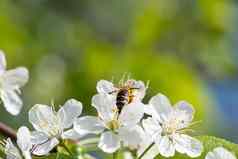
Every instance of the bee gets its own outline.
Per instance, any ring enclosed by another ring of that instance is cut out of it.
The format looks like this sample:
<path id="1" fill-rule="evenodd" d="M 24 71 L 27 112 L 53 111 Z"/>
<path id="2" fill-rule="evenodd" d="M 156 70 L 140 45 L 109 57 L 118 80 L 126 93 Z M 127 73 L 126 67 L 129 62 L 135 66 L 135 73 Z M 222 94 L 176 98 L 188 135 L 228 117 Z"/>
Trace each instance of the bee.
<path id="1" fill-rule="evenodd" d="M 144 96 L 144 94 L 142 98 L 140 96 L 141 95 L 137 92 L 144 92 L 146 88 L 144 85 L 144 83 L 140 81 L 130 80 L 125 81 L 127 82 L 120 82 L 119 86 L 114 88 L 116 89 L 115 90 L 111 92 L 108 93 L 111 94 L 116 94 L 116 104 L 118 111 L 119 115 L 120 114 L 124 106 L 133 102 L 134 100 L 139 99 L 141 98 L 142 99 Z"/>

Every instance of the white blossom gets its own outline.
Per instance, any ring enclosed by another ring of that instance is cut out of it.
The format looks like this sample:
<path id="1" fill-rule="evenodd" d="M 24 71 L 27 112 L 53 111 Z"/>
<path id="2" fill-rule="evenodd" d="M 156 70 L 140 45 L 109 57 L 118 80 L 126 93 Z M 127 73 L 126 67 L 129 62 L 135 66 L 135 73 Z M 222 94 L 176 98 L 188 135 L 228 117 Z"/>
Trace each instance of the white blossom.
<path id="1" fill-rule="evenodd" d="M 175 155 L 175 150 L 181 153 L 186 154 L 191 157 L 197 157 L 201 155 L 203 148 L 202 144 L 200 141 L 185 134 L 187 126 L 189 127 L 193 119 L 194 111 L 193 106 L 188 103 L 184 101 L 179 102 L 172 107 L 168 98 L 162 94 L 158 94 L 151 99 L 149 103 L 151 107 L 152 111 L 152 118 L 148 118 L 143 121 L 143 126 L 145 130 L 152 138 L 158 148 L 159 153 L 163 156 L 167 157 L 171 157 Z"/>
<path id="2" fill-rule="evenodd" d="M 29 78 L 29 74 L 27 69 L 24 67 L 19 67 L 15 69 L 10 70 L 6 70 L 7 64 L 6 59 L 4 54 L 0 49 L 0 96 L 4 106 L 9 113 L 13 115 L 17 115 L 20 113 L 23 103 L 19 95 L 21 93 L 20 88 L 24 86 L 27 82 Z"/>
<path id="3" fill-rule="evenodd" d="M 82 104 L 78 101 L 72 99 L 70 100 L 69 100 L 62 106 L 58 112 L 56 112 L 51 106 L 36 104 L 38 105 L 33 106 L 29 112 L 29 120 L 35 129 L 35 130 L 37 130 L 32 132 L 32 141 L 34 145 L 34 146 L 32 150 L 33 154 L 41 156 L 41 155 L 45 155 L 49 153 L 55 146 L 59 144 L 59 139 L 75 139 L 79 138 L 83 136 L 83 134 L 79 134 L 77 133 L 71 128 L 75 119 L 81 114 L 82 110 Z"/>
<path id="4" fill-rule="evenodd" d="M 212 152 L 208 152 L 208 153 L 205 158 L 206 159 L 236 159 L 235 155 L 230 152 L 226 149 L 222 147 L 219 147 L 215 148 Z"/>
<path id="5" fill-rule="evenodd" d="M 143 110 L 144 105 L 139 102 L 134 102 L 130 104 L 124 106 L 120 114 L 117 112 L 116 102 L 114 97 L 107 94 L 100 93 L 96 95 L 92 98 L 92 105 L 96 108 L 98 113 L 98 117 L 91 116 L 87 116 L 79 118 L 75 121 L 74 125 L 74 129 L 79 133 L 97 134 L 101 134 L 100 140 L 98 146 L 99 148 L 108 153 L 112 153 L 116 151 L 121 147 L 121 143 L 127 147 L 133 147 L 138 144 L 141 140 L 140 134 L 138 132 L 140 128 L 137 124 L 139 123 L 143 115 Z"/>
<path id="6" fill-rule="evenodd" d="M 19 128 L 17 134 L 17 142 L 18 148 L 13 144 L 10 138 L 9 137 L 6 141 L 5 149 L 6 159 L 23 159 L 23 155 L 25 159 L 31 159 L 31 156 L 30 151 L 32 147 L 31 138 L 31 134 L 28 128 L 23 126 Z"/>

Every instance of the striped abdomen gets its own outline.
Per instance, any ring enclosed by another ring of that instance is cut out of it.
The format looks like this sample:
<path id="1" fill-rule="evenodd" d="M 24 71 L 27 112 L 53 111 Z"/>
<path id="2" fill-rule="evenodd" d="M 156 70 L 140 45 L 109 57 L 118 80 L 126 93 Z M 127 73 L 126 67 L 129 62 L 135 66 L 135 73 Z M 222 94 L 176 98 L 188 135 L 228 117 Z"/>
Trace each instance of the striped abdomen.
<path id="1" fill-rule="evenodd" d="M 116 100 L 116 105 L 118 109 L 119 114 L 120 113 L 122 109 L 125 105 L 130 103 L 132 101 L 132 97 L 131 93 L 132 95 L 132 90 L 130 89 L 122 89 L 118 92 Z"/>

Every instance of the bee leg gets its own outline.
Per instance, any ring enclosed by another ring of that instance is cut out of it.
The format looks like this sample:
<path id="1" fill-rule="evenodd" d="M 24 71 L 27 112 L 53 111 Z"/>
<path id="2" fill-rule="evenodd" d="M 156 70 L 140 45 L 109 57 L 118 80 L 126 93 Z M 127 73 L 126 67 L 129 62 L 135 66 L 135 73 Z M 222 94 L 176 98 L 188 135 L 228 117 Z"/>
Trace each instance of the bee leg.
<path id="1" fill-rule="evenodd" d="M 115 90 L 113 91 L 108 93 L 108 94 L 112 94 L 117 92 L 117 90 Z"/>
<path id="2" fill-rule="evenodd" d="M 135 88 L 130 88 L 130 89 L 134 90 L 141 89 L 139 88 L 133 87 Z"/>

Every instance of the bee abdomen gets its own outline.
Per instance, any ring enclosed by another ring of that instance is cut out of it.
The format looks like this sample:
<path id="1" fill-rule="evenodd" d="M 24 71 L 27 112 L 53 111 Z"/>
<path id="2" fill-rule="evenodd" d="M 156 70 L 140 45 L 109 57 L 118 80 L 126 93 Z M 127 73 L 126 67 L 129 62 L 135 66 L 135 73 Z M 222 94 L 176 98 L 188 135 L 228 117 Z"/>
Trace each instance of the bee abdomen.
<path id="1" fill-rule="evenodd" d="M 128 91 L 126 90 L 120 90 L 122 91 L 118 92 L 117 96 L 116 103 L 118 110 L 119 114 L 120 113 L 124 105 L 128 104 Z"/>

